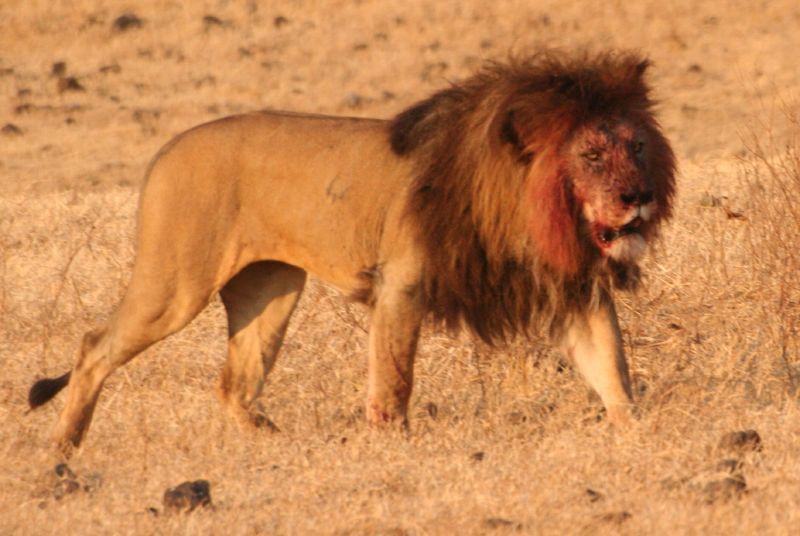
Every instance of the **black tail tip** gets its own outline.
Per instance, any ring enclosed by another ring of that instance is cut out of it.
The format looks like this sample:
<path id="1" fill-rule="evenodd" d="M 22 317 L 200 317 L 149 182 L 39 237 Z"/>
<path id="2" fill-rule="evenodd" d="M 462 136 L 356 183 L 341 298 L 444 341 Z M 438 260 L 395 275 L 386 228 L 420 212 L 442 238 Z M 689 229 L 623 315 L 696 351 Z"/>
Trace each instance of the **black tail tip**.
<path id="1" fill-rule="evenodd" d="M 36 381 L 30 389 L 28 397 L 28 401 L 30 409 L 34 409 L 48 402 L 69 383 L 71 372 L 68 372 L 61 376 L 56 378 L 47 378 Z"/>

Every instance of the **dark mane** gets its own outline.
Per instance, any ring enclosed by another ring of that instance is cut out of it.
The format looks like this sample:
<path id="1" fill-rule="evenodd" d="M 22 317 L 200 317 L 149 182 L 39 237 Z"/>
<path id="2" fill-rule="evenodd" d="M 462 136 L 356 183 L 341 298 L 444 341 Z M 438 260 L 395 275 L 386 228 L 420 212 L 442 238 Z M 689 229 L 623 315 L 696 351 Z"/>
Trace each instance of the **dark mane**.
<path id="1" fill-rule="evenodd" d="M 654 177 L 662 219 L 668 217 L 673 188 L 674 157 L 651 112 L 652 104 L 643 74 L 649 63 L 634 54 L 611 53 L 570 57 L 547 53 L 503 63 L 491 63 L 462 83 L 443 90 L 401 112 L 391 123 L 391 147 L 396 154 L 414 159 L 416 167 L 406 216 L 415 228 L 425 253 L 424 292 L 432 315 L 452 329 L 464 325 L 490 344 L 533 329 L 556 330 L 570 312 L 595 305 L 602 289 L 635 286 L 639 269 L 603 259 L 581 231 L 578 205 L 572 197 L 568 177 L 563 176 L 559 150 L 575 128 L 594 118 L 615 115 L 634 119 L 644 128 L 652 131 L 659 147 L 652 158 L 661 159 L 664 176 Z"/>

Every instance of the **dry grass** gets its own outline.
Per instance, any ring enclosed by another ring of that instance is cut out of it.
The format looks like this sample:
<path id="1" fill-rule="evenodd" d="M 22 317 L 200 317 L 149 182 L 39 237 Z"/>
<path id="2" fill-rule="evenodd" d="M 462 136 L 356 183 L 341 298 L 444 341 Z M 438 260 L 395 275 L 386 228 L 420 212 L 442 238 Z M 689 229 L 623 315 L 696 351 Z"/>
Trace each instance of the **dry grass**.
<path id="1" fill-rule="evenodd" d="M 789 106 L 750 136 L 739 134 L 758 99 L 769 102 L 800 89 L 792 45 L 798 14 L 794 1 L 777 2 L 747 13 L 748 2 L 546 2 L 441 3 L 414 1 L 390 8 L 379 2 L 232 3 L 149 0 L 134 8 L 146 25 L 118 35 L 110 27 L 122 10 L 113 2 L 10 2 L 0 6 L 0 125 L 15 123 L 23 135 L 0 134 L 0 363 L 0 533 L 345 533 L 349 534 L 486 533 L 791 533 L 800 523 L 800 428 L 798 339 L 800 212 L 797 108 Z M 47 435 L 64 400 L 26 414 L 26 391 L 35 377 L 60 373 L 71 365 L 81 333 L 108 317 L 130 274 L 137 180 L 151 155 L 176 131 L 223 113 L 263 107 L 386 116 L 449 79 L 463 76 L 481 59 L 540 43 L 568 46 L 593 43 L 642 48 L 655 59 L 654 81 L 663 99 L 663 121 L 682 161 L 676 218 L 647 268 L 648 286 L 636 296 L 623 297 L 620 308 L 642 418 L 629 430 L 609 430 L 598 416 L 601 405 L 567 363 L 545 345 L 523 341 L 490 354 L 469 341 L 427 331 L 421 344 L 409 435 L 374 432 L 363 424 L 367 316 L 360 307 L 346 305 L 335 290 L 312 281 L 291 324 L 284 350 L 266 388 L 265 405 L 281 432 L 256 434 L 239 428 L 223 411 L 212 394 L 225 351 L 224 314 L 216 302 L 185 330 L 150 349 L 108 380 L 85 447 L 71 465 L 82 478 L 102 477 L 98 489 L 54 499 L 49 475 L 54 463 Z M 166 487 L 197 478 L 210 479 L 214 509 L 183 516 L 151 516 Z M 741 461 L 747 492 L 730 500 L 714 496 L 706 486 L 725 477 L 716 464 L 733 455 Z M 763 452 L 729 453 L 717 446 L 725 432 L 750 428 L 761 433 Z M 86 91 L 61 93 L 49 70 L 62 60 Z M 224 25 L 203 24 L 206 14 L 216 15 Z"/>

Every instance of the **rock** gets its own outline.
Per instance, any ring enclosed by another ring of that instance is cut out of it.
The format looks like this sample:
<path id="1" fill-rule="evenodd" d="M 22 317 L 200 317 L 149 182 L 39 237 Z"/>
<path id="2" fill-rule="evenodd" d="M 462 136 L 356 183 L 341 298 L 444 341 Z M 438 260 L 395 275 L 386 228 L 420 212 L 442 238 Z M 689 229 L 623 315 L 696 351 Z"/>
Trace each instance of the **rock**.
<path id="1" fill-rule="evenodd" d="M 484 520 L 483 524 L 484 528 L 493 530 L 505 528 L 508 528 L 516 530 L 520 530 L 523 528 L 522 524 L 505 518 L 495 517 L 491 517 Z"/>
<path id="2" fill-rule="evenodd" d="M 742 210 L 738 209 L 732 209 L 728 207 L 723 207 L 723 208 L 728 219 L 745 220 L 747 219 L 747 217 Z"/>
<path id="3" fill-rule="evenodd" d="M 67 464 L 63 463 L 56 465 L 54 469 L 56 475 L 61 478 L 68 478 L 75 479 L 76 477 L 75 473 L 69 468 Z"/>
<path id="4" fill-rule="evenodd" d="M 85 89 L 75 77 L 62 77 L 58 79 L 57 89 L 59 93 L 62 93 L 70 91 L 81 92 L 85 91 Z"/>
<path id="5" fill-rule="evenodd" d="M 485 458 L 485 453 L 482 451 L 478 451 L 469 456 L 472 461 L 479 462 L 483 461 Z"/>
<path id="6" fill-rule="evenodd" d="M 527 415 L 520 411 L 512 411 L 507 415 L 507 419 L 510 424 L 517 426 L 525 423 L 528 419 Z"/>
<path id="7" fill-rule="evenodd" d="M 707 503 L 711 503 L 721 501 L 725 501 L 742 496 L 746 491 L 746 482 L 743 476 L 739 474 L 730 476 L 719 480 L 710 481 L 704 486 L 703 491 Z"/>
<path id="8" fill-rule="evenodd" d="M 12 137 L 21 136 L 23 133 L 22 129 L 16 125 L 12 123 L 7 123 L 0 129 L 0 133 L 6 136 Z"/>
<path id="9" fill-rule="evenodd" d="M 214 15 L 208 14 L 203 17 L 202 21 L 203 27 L 206 32 L 210 31 L 213 27 L 220 28 L 229 28 L 233 26 L 232 22 L 225 21 Z"/>
<path id="10" fill-rule="evenodd" d="M 433 402 L 429 402 L 425 405 L 425 409 L 427 413 L 432 420 L 436 420 L 438 416 L 438 406 Z"/>
<path id="11" fill-rule="evenodd" d="M 163 504 L 165 512 L 190 512 L 194 510 L 198 507 L 207 507 L 211 506 L 210 483 L 206 480 L 197 480 L 195 481 L 186 481 L 173 488 L 169 488 L 164 494 L 163 499 Z"/>
<path id="12" fill-rule="evenodd" d="M 55 77 L 62 77 L 66 76 L 67 68 L 66 63 L 62 61 L 59 61 L 52 64 L 51 71 L 51 75 Z"/>
<path id="13" fill-rule="evenodd" d="M 53 495 L 56 500 L 60 500 L 67 495 L 68 495 L 80 490 L 81 488 L 80 484 L 75 480 L 67 478 L 59 481 L 55 485 L 53 489 Z"/>
<path id="14" fill-rule="evenodd" d="M 112 30 L 116 32 L 125 32 L 134 29 L 141 28 L 144 24 L 144 20 L 133 13 L 126 13 L 116 18 L 112 24 Z"/>
<path id="15" fill-rule="evenodd" d="M 56 500 L 60 500 L 67 496 L 80 491 L 91 493 L 100 487 L 102 480 L 100 473 L 89 473 L 85 475 L 77 475 L 66 463 L 62 463 L 55 466 L 54 470 L 48 474 L 46 480 L 48 483 L 44 491 L 44 495 L 52 495 Z"/>
<path id="16" fill-rule="evenodd" d="M 632 517 L 632 514 L 626 511 L 621 511 L 617 512 L 609 512 L 601 515 L 598 519 L 599 521 L 616 525 L 620 525 Z"/>
<path id="17" fill-rule="evenodd" d="M 750 429 L 748 430 L 731 432 L 724 435 L 720 440 L 718 448 L 726 451 L 743 453 L 748 452 L 760 452 L 763 448 L 762 442 L 760 436 L 757 431 Z"/>
<path id="18" fill-rule="evenodd" d="M 112 64 L 104 65 L 99 68 L 99 72 L 103 74 L 119 74 L 122 70 L 119 64 L 114 63 Z"/>
<path id="19" fill-rule="evenodd" d="M 586 488 L 586 494 L 589 499 L 589 501 L 593 503 L 601 500 L 604 498 L 603 494 L 597 491 L 590 488 Z"/>

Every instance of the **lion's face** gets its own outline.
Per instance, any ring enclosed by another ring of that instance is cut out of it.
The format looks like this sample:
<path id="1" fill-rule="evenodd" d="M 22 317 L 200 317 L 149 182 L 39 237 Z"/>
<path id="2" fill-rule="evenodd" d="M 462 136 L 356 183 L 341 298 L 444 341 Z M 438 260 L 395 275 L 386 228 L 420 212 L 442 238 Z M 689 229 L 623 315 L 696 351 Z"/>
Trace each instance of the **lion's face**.
<path id="1" fill-rule="evenodd" d="M 641 255 L 645 248 L 648 231 L 658 210 L 654 187 L 648 175 L 648 133 L 625 120 L 608 120 L 590 123 L 577 131 L 566 146 L 569 177 L 571 181 L 575 198 L 586 221 L 586 227 L 592 241 L 604 255 L 622 262 L 633 262 Z"/>

